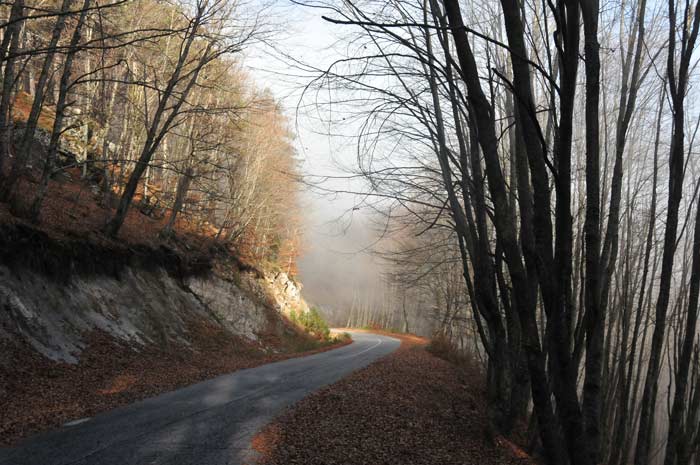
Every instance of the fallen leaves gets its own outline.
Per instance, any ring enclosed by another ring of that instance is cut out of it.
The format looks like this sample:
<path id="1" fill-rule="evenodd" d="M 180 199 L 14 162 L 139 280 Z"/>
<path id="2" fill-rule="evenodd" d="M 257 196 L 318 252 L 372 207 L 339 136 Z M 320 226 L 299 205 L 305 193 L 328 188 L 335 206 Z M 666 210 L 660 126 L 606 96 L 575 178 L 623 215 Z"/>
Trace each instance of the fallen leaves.
<path id="1" fill-rule="evenodd" d="M 55 241 L 77 240 L 94 243 L 106 248 L 122 249 L 126 247 L 145 247 L 153 250 L 165 245 L 186 261 L 197 261 L 214 253 L 216 249 L 225 249 L 224 258 L 236 253 L 231 244 L 224 244 L 215 238 L 218 231 L 208 224 L 204 224 L 185 214 L 178 215 L 174 229 L 176 234 L 171 237 L 164 237 L 160 234 L 169 220 L 169 211 L 165 210 L 164 214 L 155 217 L 144 214 L 138 207 L 139 194 L 135 197 L 134 202 L 128 212 L 117 239 L 110 238 L 101 233 L 104 226 L 114 215 L 114 208 L 106 203 L 115 203 L 117 198 L 115 194 L 107 202 L 95 183 L 90 180 L 81 179 L 82 175 L 81 168 L 68 168 L 49 182 L 47 194 L 42 204 L 39 224 L 33 224 L 22 218 L 13 214 L 8 204 L 0 204 L 0 225 L 22 224 L 44 233 Z M 16 188 L 16 201 L 20 211 L 27 211 L 34 200 L 38 187 L 40 173 L 32 171 L 18 181 Z"/>
<path id="2" fill-rule="evenodd" d="M 285 465 L 289 464 L 324 465 L 384 464 L 389 465 L 477 464 L 482 465 L 501 464 L 534 463 L 525 453 L 514 454 L 516 447 L 510 443 L 502 445 L 505 441 L 488 441 L 486 433 L 486 414 L 483 407 L 484 393 L 477 387 L 479 383 L 470 384 L 453 365 L 426 352 L 420 345 L 424 341 L 405 339 L 400 350 L 301 401 L 254 437 L 253 446 L 260 455 L 259 465 Z"/>

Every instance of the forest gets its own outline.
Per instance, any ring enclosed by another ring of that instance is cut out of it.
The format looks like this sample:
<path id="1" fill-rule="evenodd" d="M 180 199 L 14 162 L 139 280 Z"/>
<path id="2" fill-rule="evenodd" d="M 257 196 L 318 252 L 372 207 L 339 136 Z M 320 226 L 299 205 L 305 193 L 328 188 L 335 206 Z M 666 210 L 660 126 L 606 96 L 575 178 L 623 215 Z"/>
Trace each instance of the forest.
<path id="1" fill-rule="evenodd" d="M 385 305 L 373 306 L 356 299 L 347 321 L 350 325 L 436 331 L 485 363 L 492 427 L 503 432 L 527 431 L 528 442 L 552 464 L 691 464 L 700 461 L 700 330 L 697 325 L 700 284 L 700 183 L 695 145 L 700 120 L 697 113 L 697 41 L 700 11 L 696 2 L 564 0 L 554 1 L 367 0 L 358 2 L 302 1 L 335 27 L 346 52 L 326 68 L 316 68 L 305 94 L 320 122 L 355 143 L 356 165 L 346 177 L 365 180 L 363 208 L 371 209 L 381 243 L 374 251 L 388 263 Z"/>
<path id="2" fill-rule="evenodd" d="M 551 465 L 700 464 L 700 199 L 700 176 L 695 145 L 700 123 L 697 92 L 700 3 L 690 1 L 600 0 L 294 0 L 293 4 L 316 11 L 338 34 L 339 55 L 327 68 L 296 61 L 290 74 L 307 78 L 297 112 L 310 112 L 330 136 L 343 136 L 352 143 L 357 160 L 348 178 L 362 181 L 358 189 L 382 239 L 374 251 L 387 265 L 384 296 L 372 304 L 360 294 L 341 312 L 343 325 L 433 333 L 484 364 L 489 426 L 500 434 L 525 436 L 528 447 Z M 258 262 L 273 262 L 292 277 L 301 251 L 300 173 L 290 116 L 268 90 L 258 88 L 242 64 L 242 53 L 255 42 L 272 41 L 279 32 L 267 21 L 265 5 L 231 0 L 13 0 L 0 5 L 0 199 L 3 216 L 42 227 L 97 234 L 110 240 L 174 240 L 189 233 L 208 238 Z M 324 190 L 322 183 L 306 179 L 311 188 Z"/>
<path id="3" fill-rule="evenodd" d="M 270 34 L 258 11 L 233 2 L 204 0 L 196 2 L 138 1 L 95 2 L 66 0 L 61 2 L 13 2 L 3 5 L 2 41 L 0 48 L 2 79 L 0 158 L 2 177 L 0 197 L 11 215 L 38 225 L 77 231 L 75 211 L 82 207 L 88 211 L 79 220 L 108 237 L 117 237 L 133 211 L 134 231 L 121 235 L 146 240 L 172 237 L 177 229 L 236 247 L 243 256 L 285 264 L 287 273 L 294 274 L 299 244 L 295 153 L 289 124 L 278 102 L 267 90 L 258 88 L 241 64 L 240 55 L 246 46 Z"/>

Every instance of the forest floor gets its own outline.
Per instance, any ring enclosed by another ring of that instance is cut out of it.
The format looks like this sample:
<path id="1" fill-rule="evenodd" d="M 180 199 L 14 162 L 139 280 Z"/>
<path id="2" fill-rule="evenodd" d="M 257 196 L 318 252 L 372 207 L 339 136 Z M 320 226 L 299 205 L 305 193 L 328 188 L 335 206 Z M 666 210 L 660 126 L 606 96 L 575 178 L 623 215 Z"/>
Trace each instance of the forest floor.
<path id="1" fill-rule="evenodd" d="M 351 465 L 382 464 L 386 465 L 531 464 L 537 463 L 511 442 L 502 437 L 488 437 L 484 393 L 480 383 L 481 375 L 432 355 L 425 348 L 427 341 L 422 338 L 385 333 L 402 340 L 401 349 L 388 356 L 301 401 L 281 415 L 254 438 L 253 447 L 260 455 L 258 465 Z"/>
<path id="2" fill-rule="evenodd" d="M 137 351 L 131 346 L 119 343 L 107 334 L 94 332 L 87 338 L 88 344 L 77 365 L 52 362 L 30 348 L 0 343 L 0 350 L 6 363 L 0 364 L 0 445 L 10 445 L 33 433 L 58 427 L 69 421 L 87 417 L 155 395 L 241 369 L 255 367 L 263 364 L 332 349 L 350 343 L 350 339 L 332 343 L 305 343 L 299 335 L 286 338 L 272 337 L 257 344 L 234 336 L 217 327 L 198 321 L 190 324 L 191 346 L 172 345 L 168 347 L 148 346 Z"/>
<path id="3" fill-rule="evenodd" d="M 7 204 L 0 204 L 0 225 L 24 225 L 42 232 L 57 241 L 77 239 L 94 243 L 106 248 L 143 247 L 156 248 L 165 244 L 184 259 L 200 259 L 202 255 L 208 255 L 211 248 L 216 242 L 213 237 L 216 232 L 210 227 L 203 227 L 190 223 L 185 216 L 178 217 L 174 229 L 176 234 L 172 237 L 165 238 L 160 234 L 168 220 L 169 211 L 161 211 L 157 214 L 146 215 L 140 208 L 141 195 L 135 195 L 133 206 L 128 212 L 118 238 L 113 239 L 103 234 L 102 229 L 114 214 L 115 210 L 114 205 L 107 205 L 104 201 L 104 194 L 96 191 L 96 185 L 91 181 L 81 179 L 81 171 L 75 167 L 65 171 L 62 178 L 50 181 L 48 192 L 42 206 L 39 224 L 34 224 L 12 212 Z M 27 176 L 18 183 L 16 196 L 22 209 L 28 208 L 38 187 L 36 176 Z M 111 202 L 115 202 L 116 196 L 111 195 Z"/>

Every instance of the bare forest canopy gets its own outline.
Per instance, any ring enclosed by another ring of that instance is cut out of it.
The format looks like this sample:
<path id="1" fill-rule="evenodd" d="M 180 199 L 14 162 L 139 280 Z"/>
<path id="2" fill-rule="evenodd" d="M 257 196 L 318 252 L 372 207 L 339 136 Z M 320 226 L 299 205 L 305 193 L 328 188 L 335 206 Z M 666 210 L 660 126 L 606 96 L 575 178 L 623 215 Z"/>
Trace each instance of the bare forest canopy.
<path id="1" fill-rule="evenodd" d="M 259 8 L 236 1 L 210 0 L 193 1 L 125 0 L 102 2 L 91 0 L 17 1 L 0 5 L 0 60 L 2 64 L 0 110 L 0 198 L 10 214 L 43 227 L 100 234 L 129 241 L 167 240 L 180 233 L 194 235 L 231 248 L 244 259 L 273 264 L 294 275 L 300 239 L 297 204 L 296 159 L 289 125 L 280 105 L 268 91 L 258 89 L 242 65 L 241 52 L 271 33 Z"/>
<path id="2" fill-rule="evenodd" d="M 700 289 L 700 182 L 696 135 L 699 127 L 697 77 L 700 8 L 697 2 L 562 0 L 552 2 L 524 0 L 366 0 L 352 1 L 314 0 L 304 2 L 338 30 L 335 61 L 327 67 L 303 68 L 314 76 L 304 96 L 330 134 L 353 138 L 357 163 L 347 178 L 364 180 L 362 209 L 372 209 L 381 241 L 374 251 L 388 263 L 386 305 L 365 305 L 361 291 L 346 313 L 349 325 L 411 328 L 417 314 L 460 347 L 484 358 L 492 424 L 503 432 L 526 432 L 531 449 L 540 451 L 550 465 L 700 464 L 700 332 L 698 328 L 698 300 Z"/>
<path id="3" fill-rule="evenodd" d="M 552 465 L 700 464 L 700 331 L 697 326 L 700 291 L 700 180 L 695 137 L 700 127 L 697 86 L 699 2 L 486 0 L 303 0 L 294 4 L 322 14 L 340 35 L 333 63 L 322 67 L 297 62 L 288 75 L 305 76 L 302 110 L 311 108 L 329 137 L 351 136 L 356 163 L 349 178 L 362 180 L 362 207 L 377 225 L 376 253 L 387 269 L 371 298 L 359 287 L 345 294 L 346 305 L 333 315 L 340 323 L 426 332 L 431 330 L 484 361 L 491 425 L 504 434 L 519 433 Z M 33 223 L 67 225 L 88 220 L 71 212 L 85 185 L 96 200 L 99 234 L 130 239 L 144 216 L 159 227 L 141 230 L 165 239 L 190 231 L 294 274 L 301 225 L 292 135 L 277 101 L 256 89 L 241 67 L 240 54 L 258 40 L 275 43 L 263 4 L 218 0 L 170 1 L 141 0 L 32 2 L 17 0 L 1 4 L 0 197 L 6 211 Z"/>

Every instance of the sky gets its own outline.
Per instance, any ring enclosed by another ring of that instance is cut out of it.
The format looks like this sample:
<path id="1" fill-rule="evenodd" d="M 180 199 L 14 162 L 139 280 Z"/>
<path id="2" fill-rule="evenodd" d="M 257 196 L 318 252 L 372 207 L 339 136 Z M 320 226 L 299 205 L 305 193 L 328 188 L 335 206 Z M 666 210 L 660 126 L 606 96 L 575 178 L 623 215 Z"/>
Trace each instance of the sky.
<path id="1" fill-rule="evenodd" d="M 326 69 L 338 56 L 336 49 L 343 46 L 338 40 L 343 32 L 320 17 L 327 12 L 294 4 L 288 0 L 274 0 L 266 6 L 273 31 L 274 42 L 256 43 L 247 50 L 244 63 L 259 88 L 269 88 L 281 102 L 292 123 L 302 173 L 312 179 L 322 176 L 343 176 L 347 174 L 346 168 L 352 166 L 356 156 L 356 147 L 345 139 L 331 138 L 323 133 L 325 128 L 309 111 L 298 107 L 303 88 L 314 74 L 295 69 L 292 61 L 297 61 L 318 69 Z M 305 225 L 303 254 L 299 261 L 299 279 L 304 286 L 303 294 L 310 303 L 321 306 L 327 316 L 342 315 L 353 300 L 377 288 L 382 279 L 382 267 L 376 258 L 365 250 L 374 243 L 374 234 L 363 208 L 359 207 L 361 198 L 350 194 L 334 193 L 321 194 L 305 188 L 301 199 Z M 323 183 L 324 189 L 361 190 L 362 185 L 345 180 L 336 179 Z M 307 93 L 302 102 L 308 103 L 314 97 Z M 337 316 L 332 323 L 343 323 Z"/>

